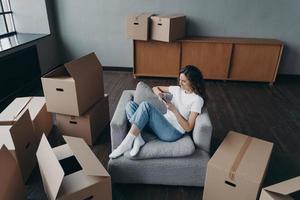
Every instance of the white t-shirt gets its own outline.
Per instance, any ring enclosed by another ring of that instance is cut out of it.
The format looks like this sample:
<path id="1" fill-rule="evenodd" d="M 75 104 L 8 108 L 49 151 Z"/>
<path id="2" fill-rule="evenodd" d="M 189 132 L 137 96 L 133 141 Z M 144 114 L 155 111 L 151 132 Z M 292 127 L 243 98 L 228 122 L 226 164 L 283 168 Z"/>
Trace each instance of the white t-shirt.
<path id="1" fill-rule="evenodd" d="M 177 109 L 182 116 L 187 120 L 189 119 L 189 116 L 191 112 L 196 112 L 200 114 L 204 103 L 204 101 L 202 97 L 194 93 L 185 93 L 183 89 L 182 89 L 178 86 L 169 86 L 169 91 L 173 96 L 171 102 Z M 185 131 L 178 122 L 175 115 L 172 111 L 168 110 L 167 109 L 167 113 L 163 115 L 174 127 L 182 133 L 183 133 L 184 135 Z"/>

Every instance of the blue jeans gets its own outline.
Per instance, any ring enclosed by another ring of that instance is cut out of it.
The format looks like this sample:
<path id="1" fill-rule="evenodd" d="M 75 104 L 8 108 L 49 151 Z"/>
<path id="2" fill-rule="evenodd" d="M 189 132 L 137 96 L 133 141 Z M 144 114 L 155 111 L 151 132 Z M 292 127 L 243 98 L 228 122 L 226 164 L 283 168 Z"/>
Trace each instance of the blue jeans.
<path id="1" fill-rule="evenodd" d="M 182 133 L 175 128 L 174 128 L 172 124 L 170 124 L 160 111 L 157 110 L 154 106 L 147 102 L 143 102 L 139 105 L 135 102 L 134 101 L 130 101 L 126 106 L 126 112 L 127 118 L 131 124 L 135 124 L 139 129 L 141 132 L 146 126 L 151 129 L 156 136 L 160 139 L 164 141 L 170 142 L 175 141 L 182 137 L 183 135 Z"/>

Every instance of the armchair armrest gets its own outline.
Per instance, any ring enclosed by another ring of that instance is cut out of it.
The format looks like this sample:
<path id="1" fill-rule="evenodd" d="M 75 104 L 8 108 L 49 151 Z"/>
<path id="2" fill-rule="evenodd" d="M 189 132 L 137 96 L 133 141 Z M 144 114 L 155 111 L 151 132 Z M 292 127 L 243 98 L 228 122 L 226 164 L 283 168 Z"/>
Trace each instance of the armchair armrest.
<path id="1" fill-rule="evenodd" d="M 119 145 L 125 137 L 128 131 L 127 128 L 127 119 L 125 109 L 126 105 L 128 102 L 128 101 L 132 100 L 134 94 L 134 90 L 124 90 L 121 96 L 115 111 L 112 119 L 110 123 L 111 134 L 111 138 L 112 150 L 113 150 L 119 146 Z"/>
<path id="2" fill-rule="evenodd" d="M 207 109 L 205 109 L 196 119 L 195 125 L 194 128 L 192 135 L 193 140 L 197 148 L 199 148 L 209 153 L 210 151 L 211 140 L 212 134 L 212 126 L 211 122 Z"/>

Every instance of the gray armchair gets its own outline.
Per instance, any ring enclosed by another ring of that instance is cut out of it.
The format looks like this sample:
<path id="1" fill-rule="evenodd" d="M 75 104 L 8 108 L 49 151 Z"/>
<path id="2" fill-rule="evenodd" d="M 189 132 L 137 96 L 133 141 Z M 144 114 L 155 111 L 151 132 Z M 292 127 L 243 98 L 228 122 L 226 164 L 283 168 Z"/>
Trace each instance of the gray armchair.
<path id="1" fill-rule="evenodd" d="M 126 154 L 116 159 L 110 159 L 108 165 L 108 169 L 113 181 L 113 182 L 124 183 L 134 183 L 153 184 L 172 185 L 195 186 L 203 186 L 205 178 L 207 163 L 209 161 L 210 157 L 209 153 L 211 140 L 212 128 L 207 109 L 202 114 L 197 117 L 194 129 L 191 136 L 186 136 L 181 139 L 175 145 L 181 145 L 186 144 L 187 139 L 191 138 L 193 149 L 188 156 L 179 155 L 179 157 L 176 156 L 146 159 L 132 159 L 126 156 Z M 128 122 L 126 117 L 125 108 L 128 101 L 132 100 L 134 94 L 134 90 L 125 90 L 122 94 L 110 124 L 111 128 L 111 135 L 112 151 L 122 142 L 128 131 Z M 147 151 L 154 148 L 160 147 L 164 148 L 164 142 L 166 147 L 171 145 L 166 142 L 160 141 L 148 142 L 141 149 Z M 163 144 L 158 146 L 157 143 Z"/>

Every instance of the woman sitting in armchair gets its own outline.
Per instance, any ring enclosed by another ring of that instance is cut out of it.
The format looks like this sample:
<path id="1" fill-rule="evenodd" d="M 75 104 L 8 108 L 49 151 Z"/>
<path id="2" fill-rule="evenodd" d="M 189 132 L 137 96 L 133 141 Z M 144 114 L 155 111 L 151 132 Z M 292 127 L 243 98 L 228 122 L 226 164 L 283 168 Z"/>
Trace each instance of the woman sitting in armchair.
<path id="1" fill-rule="evenodd" d="M 137 155 L 140 149 L 145 143 L 141 135 L 141 132 L 146 126 L 151 129 L 154 134 L 161 140 L 171 142 L 175 141 L 182 137 L 186 133 L 192 131 L 194 127 L 196 118 L 201 112 L 202 108 L 206 102 L 207 98 L 205 90 L 203 77 L 201 71 L 194 66 L 188 65 L 180 70 L 179 79 L 179 86 L 157 86 L 152 88 L 154 93 L 163 99 L 168 110 L 166 114 L 163 114 L 148 102 L 143 102 L 139 105 L 133 101 L 128 102 L 126 109 L 126 114 L 129 121 L 132 125 L 127 135 L 122 142 L 109 156 L 111 158 L 117 158 L 130 149 L 130 155 L 133 156 Z"/>

